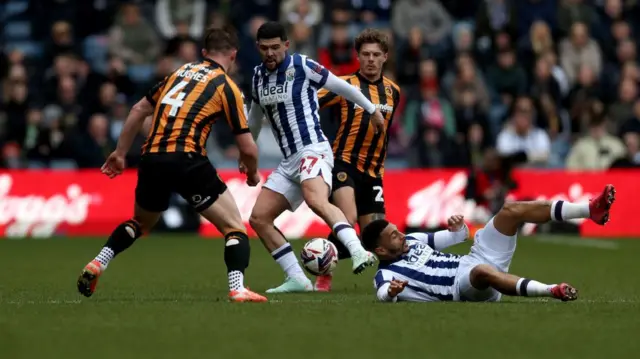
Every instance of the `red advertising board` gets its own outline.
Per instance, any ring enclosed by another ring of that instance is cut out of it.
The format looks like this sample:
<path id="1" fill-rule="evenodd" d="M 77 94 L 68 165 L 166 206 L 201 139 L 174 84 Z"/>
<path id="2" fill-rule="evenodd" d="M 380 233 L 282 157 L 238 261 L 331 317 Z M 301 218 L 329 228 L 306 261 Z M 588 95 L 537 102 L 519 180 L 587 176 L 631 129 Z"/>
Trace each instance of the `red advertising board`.
<path id="1" fill-rule="evenodd" d="M 55 234 L 72 236 L 107 235 L 122 221 L 132 215 L 136 177 L 135 171 L 129 172 L 111 181 L 97 171 L 62 172 L 58 171 L 11 171 L 0 173 L 0 236 L 40 236 L 45 237 Z M 563 199 L 576 202 L 586 200 L 602 190 L 603 184 L 612 183 L 617 187 L 617 201 L 612 212 L 612 220 L 603 228 L 587 221 L 576 221 L 583 236 L 592 237 L 640 237 L 640 226 L 635 226 L 631 215 L 635 209 L 631 206 L 640 201 L 639 181 L 640 171 L 626 171 L 602 173 L 574 173 L 562 171 L 545 171 L 519 170 L 513 174 L 520 187 L 510 195 L 510 199 Z M 468 176 L 465 171 L 447 170 L 386 171 L 384 196 L 390 220 L 400 225 L 416 227 L 434 227 L 444 222 L 449 215 L 462 212 L 467 218 L 479 218 L 483 213 L 473 201 L 463 198 Z M 276 224 L 288 238 L 327 236 L 328 227 L 303 204 L 295 213 L 286 212 L 276 220 Z M 227 182 L 246 224 L 259 191 L 259 187 L 253 188 L 246 185 L 243 176 L 234 171 L 221 171 L 221 177 Z M 200 231 L 203 236 L 219 236 L 214 227 L 204 221 Z M 536 229 L 532 224 L 523 230 L 528 233 Z M 269 173 L 264 171 L 263 178 Z"/>

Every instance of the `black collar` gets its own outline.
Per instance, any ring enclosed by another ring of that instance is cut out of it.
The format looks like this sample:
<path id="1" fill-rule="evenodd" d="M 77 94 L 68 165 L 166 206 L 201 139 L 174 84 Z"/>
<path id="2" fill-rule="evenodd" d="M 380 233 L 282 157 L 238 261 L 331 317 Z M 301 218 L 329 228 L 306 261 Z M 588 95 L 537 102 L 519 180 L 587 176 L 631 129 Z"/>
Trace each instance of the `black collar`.
<path id="1" fill-rule="evenodd" d="M 361 71 L 357 71 L 355 74 L 361 82 L 365 82 L 364 83 L 376 85 L 382 82 L 383 80 L 383 76 L 381 75 L 377 80 L 372 82 L 365 77 L 359 72 Z"/>
<path id="2" fill-rule="evenodd" d="M 224 72 L 225 72 L 224 67 L 217 62 L 209 58 L 204 58 L 203 61 L 204 62 L 208 63 L 210 65 L 214 68 L 219 68 Z"/>

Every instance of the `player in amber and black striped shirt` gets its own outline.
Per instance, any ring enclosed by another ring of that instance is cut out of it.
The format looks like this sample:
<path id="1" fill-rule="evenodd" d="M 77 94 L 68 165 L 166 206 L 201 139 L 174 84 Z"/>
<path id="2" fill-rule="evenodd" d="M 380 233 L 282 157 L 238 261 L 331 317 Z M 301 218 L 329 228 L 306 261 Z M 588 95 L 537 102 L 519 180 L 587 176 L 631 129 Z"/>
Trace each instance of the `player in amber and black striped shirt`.
<path id="1" fill-rule="evenodd" d="M 267 298 L 243 288 L 243 273 L 249 262 L 249 243 L 245 228 L 234 199 L 206 156 L 205 145 L 214 121 L 225 119 L 234 131 L 249 185 L 254 186 L 260 181 L 257 172 L 257 147 L 248 128 L 242 93 L 226 72 L 234 63 L 238 48 L 238 41 L 234 32 L 222 29 L 208 29 L 205 35 L 202 53 L 203 61 L 185 64 L 151 89 L 149 93 L 133 107 L 125 123 L 116 149 L 107 159 L 102 168 L 103 173 L 112 178 L 122 173 L 125 167 L 124 159 L 132 144 L 133 139 L 148 116 L 152 116 L 150 133 L 142 149 L 143 153 L 138 171 L 138 181 L 135 193 L 136 200 L 133 218 L 120 224 L 113 232 L 97 257 L 85 267 L 77 282 L 79 292 L 88 297 L 94 293 L 98 279 L 114 257 L 129 247 L 134 241 L 153 227 L 161 215 L 168 207 L 171 194 L 178 193 L 219 230 L 225 236 L 226 242 L 224 258 L 228 269 L 230 299 L 237 302 L 252 301 L 264 302 Z"/>
<path id="2" fill-rule="evenodd" d="M 384 162 L 386 155 L 388 140 L 388 130 L 391 125 L 400 95 L 400 89 L 395 83 L 382 75 L 382 70 L 388 54 L 388 41 L 386 35 L 375 29 L 366 29 L 355 38 L 355 45 L 360 63 L 360 69 L 357 73 L 341 77 L 356 87 L 380 110 L 385 118 L 384 132 L 377 131 L 369 114 L 357 105 L 334 93 L 324 90 L 319 93 L 319 102 L 321 107 L 332 107 L 334 119 L 339 121 L 338 133 L 333 143 L 334 158 L 332 202 L 344 212 L 351 225 L 357 221 L 361 229 L 373 220 L 385 218 L 383 187 Z M 315 286 L 317 291 L 330 291 L 331 276 L 319 276 Z M 331 234 L 328 239 L 337 246 L 340 259 L 348 258 L 350 252 Z"/>

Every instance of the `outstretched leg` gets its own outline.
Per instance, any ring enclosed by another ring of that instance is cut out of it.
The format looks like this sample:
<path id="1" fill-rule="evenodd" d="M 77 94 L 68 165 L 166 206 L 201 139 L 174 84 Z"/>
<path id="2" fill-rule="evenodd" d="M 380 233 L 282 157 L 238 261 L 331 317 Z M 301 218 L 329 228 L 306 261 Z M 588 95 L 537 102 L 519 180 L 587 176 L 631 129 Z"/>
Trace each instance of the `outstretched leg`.
<path id="1" fill-rule="evenodd" d="M 493 219 L 488 222 L 484 229 L 478 232 L 471 250 L 470 258 L 476 258 L 476 263 L 487 263 L 478 265 L 472 269 L 468 276 L 464 276 L 460 282 L 460 296 L 473 300 L 492 300 L 492 292 L 486 289 L 492 288 L 505 295 L 539 296 L 547 296 L 554 297 L 564 300 L 573 300 L 577 298 L 577 291 L 568 284 L 548 285 L 536 281 L 507 274 L 516 246 L 516 234 L 521 225 L 525 223 L 544 223 L 552 220 L 559 221 L 581 218 L 589 218 L 596 223 L 602 225 L 606 224 L 609 219 L 609 211 L 615 199 L 615 188 L 611 185 L 607 185 L 599 196 L 585 203 L 573 203 L 566 201 L 547 201 L 513 202 L 506 203 Z"/>
<path id="2" fill-rule="evenodd" d="M 113 258 L 128 248 L 144 233 L 148 233 L 157 222 L 162 212 L 154 212 L 145 210 L 136 203 L 133 218 L 123 222 L 118 226 L 114 230 L 97 256 L 85 266 L 77 282 L 78 291 L 84 296 L 89 297 L 95 292 L 99 278 L 106 269 Z"/>
<path id="3" fill-rule="evenodd" d="M 492 288 L 505 295 L 514 296 L 537 297 L 551 297 L 565 301 L 577 300 L 578 291 L 570 285 L 565 283 L 557 284 L 545 284 L 534 280 L 523 278 L 507 273 L 501 272 L 489 265 L 482 264 L 473 268 L 469 276 L 471 286 L 477 290 L 482 291 L 488 288 Z"/>

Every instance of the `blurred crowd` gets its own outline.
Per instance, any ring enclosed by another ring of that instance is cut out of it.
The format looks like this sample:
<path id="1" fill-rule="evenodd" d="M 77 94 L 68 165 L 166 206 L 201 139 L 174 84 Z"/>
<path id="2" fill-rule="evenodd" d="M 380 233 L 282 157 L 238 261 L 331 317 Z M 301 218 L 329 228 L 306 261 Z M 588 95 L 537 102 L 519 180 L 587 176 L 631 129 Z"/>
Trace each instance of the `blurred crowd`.
<path id="1" fill-rule="evenodd" d="M 0 60 L 0 163 L 4 168 L 98 168 L 115 145 L 130 105 L 142 97 L 151 85 L 185 62 L 196 61 L 201 54 L 198 40 L 206 27 L 231 23 L 239 30 L 242 45 L 233 77 L 248 93 L 253 67 L 261 61 L 254 44 L 256 29 L 267 19 L 277 19 L 288 26 L 292 52 L 306 53 L 340 76 L 357 71 L 358 63 L 351 41 L 365 26 L 386 30 L 393 44 L 384 73 L 404 89 L 390 132 L 388 167 L 467 167 L 481 169 L 474 178 L 481 194 L 494 180 L 502 178 L 511 166 L 592 170 L 640 166 L 640 72 L 637 49 L 640 38 L 640 5 L 638 0 L 137 0 L 9 0 L 0 2 L 0 15 L 3 24 Z M 212 161 L 221 167 L 235 167 L 237 152 L 226 124 L 217 122 L 208 147 Z M 264 163 L 277 163 L 280 152 L 270 134 L 259 138 Z M 135 143 L 128 159 L 130 167 L 138 164 L 140 147 Z M 323 126 L 331 138 L 336 124 L 323 112 Z M 137 144 L 144 142 L 145 133 L 139 133 Z"/>

